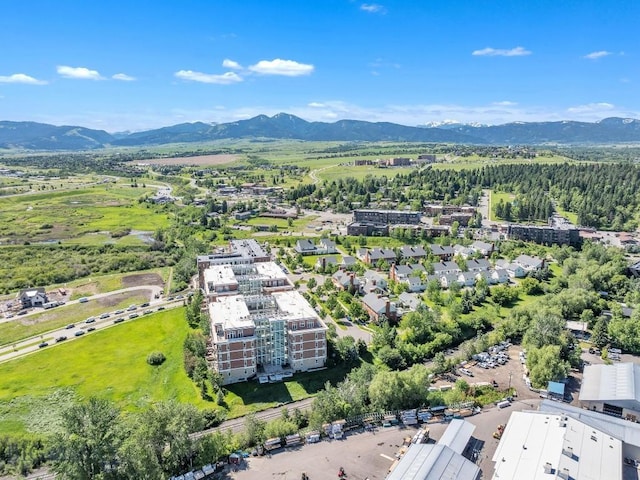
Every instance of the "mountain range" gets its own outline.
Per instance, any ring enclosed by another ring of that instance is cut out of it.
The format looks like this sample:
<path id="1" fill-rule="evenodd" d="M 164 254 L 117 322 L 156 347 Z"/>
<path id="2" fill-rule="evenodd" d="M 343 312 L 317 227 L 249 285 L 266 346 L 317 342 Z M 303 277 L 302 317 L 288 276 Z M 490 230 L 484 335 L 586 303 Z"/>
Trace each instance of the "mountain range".
<path id="1" fill-rule="evenodd" d="M 372 142 L 377 141 L 512 145 L 553 144 L 611 144 L 640 142 L 640 120 L 612 117 L 594 123 L 573 121 L 541 122 L 517 122 L 500 125 L 460 124 L 447 122 L 437 126 L 427 125 L 414 127 L 384 122 L 372 122 L 352 120 L 342 120 L 332 123 L 306 121 L 290 114 L 282 113 L 270 117 L 261 114 L 253 118 L 229 123 L 211 124 L 200 122 L 186 123 L 140 132 L 111 134 L 102 130 L 95 130 L 77 126 L 57 126 L 33 122 L 0 121 L 0 149 L 49 150 L 87 150 L 120 146 L 145 146 L 176 143 L 203 142 L 226 139 L 255 138 L 288 139 L 312 141 L 355 141 Z"/>

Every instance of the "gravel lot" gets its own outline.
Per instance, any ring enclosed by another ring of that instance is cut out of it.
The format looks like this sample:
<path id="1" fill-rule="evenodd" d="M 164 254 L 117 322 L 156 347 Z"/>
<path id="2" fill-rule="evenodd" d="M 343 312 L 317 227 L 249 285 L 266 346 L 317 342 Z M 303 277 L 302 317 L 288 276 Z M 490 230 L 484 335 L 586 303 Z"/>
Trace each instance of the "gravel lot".
<path id="1" fill-rule="evenodd" d="M 235 472 L 229 472 L 225 478 L 237 480 L 266 480 L 271 479 L 286 480 L 300 480 L 302 472 L 306 473 L 311 480 L 334 478 L 341 466 L 345 469 L 349 479 L 358 480 L 384 479 L 403 444 L 403 440 L 414 435 L 417 430 L 412 427 L 393 427 L 389 428 L 379 428 L 374 432 L 354 432 L 342 440 L 324 441 L 290 450 L 284 450 L 269 457 L 251 457 Z M 511 412 L 538 408 L 540 398 L 534 400 L 524 401 L 516 401 L 509 407 L 502 409 L 495 407 L 483 410 L 480 414 L 466 419 L 477 426 L 472 438 L 475 443 L 474 447 L 480 450 L 477 462 L 483 472 L 483 478 L 491 478 L 493 471 L 493 463 L 491 459 L 499 442 L 491 437 L 498 424 L 506 424 Z M 447 428 L 448 423 L 434 423 L 429 426 L 431 439 L 438 440 Z"/>

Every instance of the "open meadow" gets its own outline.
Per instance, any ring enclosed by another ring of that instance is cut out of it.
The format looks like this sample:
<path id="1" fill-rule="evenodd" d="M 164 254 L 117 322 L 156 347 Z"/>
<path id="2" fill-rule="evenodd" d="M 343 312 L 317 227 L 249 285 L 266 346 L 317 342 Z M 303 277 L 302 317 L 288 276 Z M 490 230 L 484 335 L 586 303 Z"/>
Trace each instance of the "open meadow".
<path id="1" fill-rule="evenodd" d="M 0 243 L 49 242 L 64 242 L 71 239 L 81 239 L 91 244 L 95 243 L 90 236 L 100 234 L 102 243 L 106 241 L 115 242 L 115 238 L 125 236 L 130 230 L 143 231 L 154 231 L 169 224 L 169 219 L 166 214 L 158 213 L 147 204 L 137 202 L 140 197 L 152 189 L 119 184 L 109 184 L 69 190 L 37 193 L 32 194 L 0 197 Z M 141 239 L 138 244 L 143 244 Z"/>

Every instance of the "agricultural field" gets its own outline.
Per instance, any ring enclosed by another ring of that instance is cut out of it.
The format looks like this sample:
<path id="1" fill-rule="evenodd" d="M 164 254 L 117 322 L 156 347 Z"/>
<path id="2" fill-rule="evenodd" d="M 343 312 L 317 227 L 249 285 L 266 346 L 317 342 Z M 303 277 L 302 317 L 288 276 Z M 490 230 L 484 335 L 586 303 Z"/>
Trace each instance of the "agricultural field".
<path id="1" fill-rule="evenodd" d="M 5 197 L 0 197 L 0 243 L 48 242 L 64 242 L 72 240 L 92 244 L 99 242 L 114 242 L 114 237 L 120 237 L 132 230 L 135 236 L 141 232 L 152 232 L 161 227 L 169 226 L 169 219 L 166 214 L 158 213 L 147 204 L 141 204 L 136 200 L 151 189 L 119 185 L 102 185 L 72 190 Z M 144 239 L 140 239 L 138 244 L 142 244 Z"/>
<path id="2" fill-rule="evenodd" d="M 143 165 L 179 165 L 190 166 L 207 167 L 225 165 L 238 161 L 238 155 L 228 154 L 219 154 L 217 155 L 210 155 L 192 156 L 178 157 L 162 158 L 138 161 L 137 163 Z"/>

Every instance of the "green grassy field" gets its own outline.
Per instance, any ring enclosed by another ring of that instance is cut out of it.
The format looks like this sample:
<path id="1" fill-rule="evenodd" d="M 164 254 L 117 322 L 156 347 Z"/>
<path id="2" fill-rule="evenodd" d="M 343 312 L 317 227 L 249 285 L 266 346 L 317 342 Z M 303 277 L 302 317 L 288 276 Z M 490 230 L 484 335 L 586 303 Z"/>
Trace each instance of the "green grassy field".
<path id="1" fill-rule="evenodd" d="M 64 241 L 72 239 L 77 242 L 81 239 L 89 244 L 103 243 L 111 237 L 103 232 L 115 233 L 128 229 L 144 231 L 154 231 L 158 228 L 168 226 L 169 220 L 165 214 L 156 213 L 148 204 L 138 203 L 138 198 L 151 189 L 133 188 L 129 186 L 108 184 L 70 190 L 49 192 L 9 197 L 0 197 L 0 240 L 11 242 L 31 242 Z M 103 234 L 90 238 L 99 232 Z"/>
<path id="2" fill-rule="evenodd" d="M 142 271 L 120 273 L 79 279 L 62 285 L 56 285 L 45 288 L 49 290 L 61 287 L 68 289 L 72 289 L 72 299 L 76 299 L 83 296 L 99 294 L 130 287 L 134 285 L 152 284 L 156 285 L 161 281 L 167 283 L 171 273 L 171 267 L 166 267 Z"/>
<path id="3" fill-rule="evenodd" d="M 503 220 L 496 217 L 494 211 L 494 206 L 502 200 L 504 202 L 508 202 L 512 201 L 515 197 L 513 194 L 491 190 L 490 194 L 489 203 L 489 215 L 491 221 L 496 221 Z"/>
<path id="4" fill-rule="evenodd" d="M 140 290 L 129 292 L 123 292 L 103 298 L 93 300 L 87 303 L 59 307 L 28 317 L 16 317 L 8 322 L 0 323 L 0 345 L 8 345 L 30 337 L 43 334 L 49 331 L 63 327 L 68 324 L 80 322 L 91 316 L 95 316 L 107 311 L 125 308 L 132 304 L 137 304 L 149 301 L 149 291 Z"/>
<path id="5" fill-rule="evenodd" d="M 111 400 L 124 409 L 131 410 L 142 408 L 153 402 L 172 399 L 201 407 L 212 406 L 200 398 L 199 393 L 184 371 L 182 345 L 188 330 L 182 308 L 155 314 L 92 334 L 69 343 L 55 346 L 17 360 L 0 365 L 0 433 L 33 430 L 34 414 L 53 397 L 60 396 L 83 398 L 97 396 Z M 147 355 L 153 351 L 162 351 L 168 360 L 159 367 L 151 367 L 146 362 Z M 59 409 L 65 405 L 61 403 L 51 407 Z"/>

